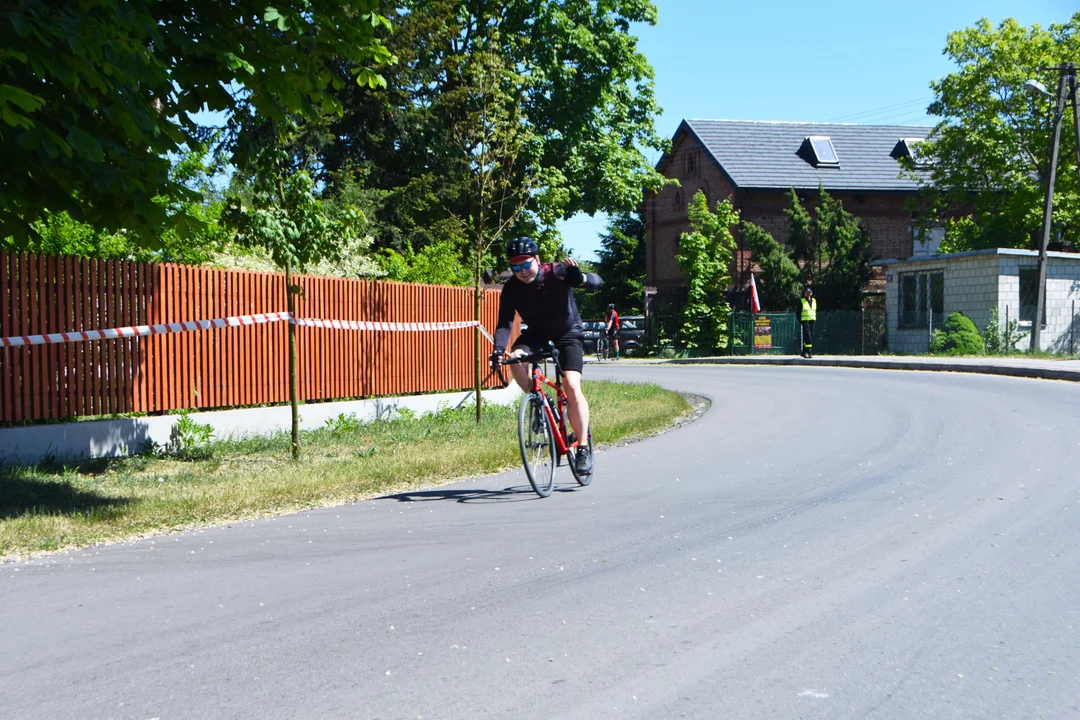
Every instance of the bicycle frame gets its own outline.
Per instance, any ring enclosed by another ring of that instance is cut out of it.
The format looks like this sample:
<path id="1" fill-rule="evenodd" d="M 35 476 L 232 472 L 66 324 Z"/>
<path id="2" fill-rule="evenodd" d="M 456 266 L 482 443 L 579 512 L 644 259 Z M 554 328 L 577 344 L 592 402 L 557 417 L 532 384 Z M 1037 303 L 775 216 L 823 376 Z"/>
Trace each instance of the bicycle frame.
<path id="1" fill-rule="evenodd" d="M 552 381 L 543 374 L 538 364 L 534 361 L 530 363 L 531 391 L 541 396 L 547 418 L 554 431 L 553 433 L 557 448 L 560 455 L 568 455 L 571 449 L 579 443 L 568 445 L 567 440 L 568 436 L 566 430 L 567 398 L 560 379 L 561 374 L 556 363 L 556 380 Z M 542 385 L 546 385 L 555 390 L 559 416 L 556 420 L 551 403 L 551 398 L 542 390 Z"/>
<path id="2" fill-rule="evenodd" d="M 516 360 L 508 360 L 505 364 L 529 362 L 529 391 L 538 395 L 541 399 L 547 419 L 551 428 L 557 451 L 560 457 L 567 455 L 580 444 L 578 438 L 572 443 L 568 443 L 567 424 L 567 396 L 563 388 L 561 377 L 562 373 L 556 354 L 552 355 L 537 356 L 543 359 L 551 358 L 554 362 L 556 379 L 552 381 L 541 371 L 539 362 L 536 357 L 527 356 Z M 554 390 L 556 407 L 552 408 L 552 400 L 543 389 L 544 384 Z M 509 384 L 499 371 L 504 386 Z M 558 418 L 555 414 L 557 408 Z"/>

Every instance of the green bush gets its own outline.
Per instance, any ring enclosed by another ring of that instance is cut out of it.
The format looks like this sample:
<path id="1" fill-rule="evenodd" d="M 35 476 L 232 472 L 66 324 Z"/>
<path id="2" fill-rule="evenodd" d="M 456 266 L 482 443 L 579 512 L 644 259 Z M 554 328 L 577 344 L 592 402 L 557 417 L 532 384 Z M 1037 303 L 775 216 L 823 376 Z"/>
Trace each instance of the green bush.
<path id="1" fill-rule="evenodd" d="M 344 435 L 359 432 L 362 426 L 362 424 L 355 413 L 341 413 L 335 418 L 326 419 L 325 426 L 333 435 Z"/>
<path id="2" fill-rule="evenodd" d="M 943 328 L 934 331 L 931 342 L 931 352 L 935 354 L 964 355 L 983 354 L 985 350 L 983 339 L 973 322 L 966 316 L 958 312 L 954 312 L 948 316 Z"/>
<path id="3" fill-rule="evenodd" d="M 1016 344 L 1027 335 L 1018 331 L 1018 321 L 1014 318 L 1003 324 L 1000 319 L 997 307 L 992 307 L 990 311 L 990 318 L 984 331 L 983 336 L 987 353 L 997 355 L 1016 352 Z"/>
<path id="4" fill-rule="evenodd" d="M 183 460 L 204 460 L 212 457 L 214 450 L 212 443 L 213 435 L 213 427 L 209 424 L 200 424 L 191 419 L 189 413 L 185 410 L 180 413 L 179 420 L 173 427 L 170 434 L 170 442 L 167 447 L 167 452 Z"/>

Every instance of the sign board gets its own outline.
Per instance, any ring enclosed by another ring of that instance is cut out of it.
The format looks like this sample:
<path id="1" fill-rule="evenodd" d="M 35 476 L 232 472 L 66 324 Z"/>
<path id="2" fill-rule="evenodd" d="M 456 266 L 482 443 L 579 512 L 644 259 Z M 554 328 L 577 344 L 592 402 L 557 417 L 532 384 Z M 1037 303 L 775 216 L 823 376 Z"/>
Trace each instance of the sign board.
<path id="1" fill-rule="evenodd" d="M 771 320 L 769 316 L 765 315 L 758 315 L 754 317 L 754 350 L 767 350 L 772 348 L 771 325 Z"/>

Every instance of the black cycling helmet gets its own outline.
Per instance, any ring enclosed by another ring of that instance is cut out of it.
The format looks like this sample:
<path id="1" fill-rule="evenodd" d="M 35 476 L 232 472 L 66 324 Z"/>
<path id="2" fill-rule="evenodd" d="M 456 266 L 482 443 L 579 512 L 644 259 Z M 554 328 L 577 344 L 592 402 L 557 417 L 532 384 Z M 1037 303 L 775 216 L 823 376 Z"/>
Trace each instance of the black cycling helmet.
<path id="1" fill-rule="evenodd" d="M 615 308 L 615 304 L 613 303 L 609 303 L 607 306 L 608 309 L 613 309 Z"/>
<path id="2" fill-rule="evenodd" d="M 536 242 L 526 237 L 519 237 L 509 240 L 506 247 L 506 257 L 511 258 L 526 255 L 538 255 L 539 249 Z"/>

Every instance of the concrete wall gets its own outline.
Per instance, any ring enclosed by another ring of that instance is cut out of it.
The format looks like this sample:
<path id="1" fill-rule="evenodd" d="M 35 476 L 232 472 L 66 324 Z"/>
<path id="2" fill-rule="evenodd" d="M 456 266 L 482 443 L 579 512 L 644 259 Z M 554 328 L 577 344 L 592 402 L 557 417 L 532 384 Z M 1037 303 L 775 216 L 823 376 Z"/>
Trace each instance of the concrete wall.
<path id="1" fill-rule="evenodd" d="M 1007 249 L 993 249 L 956 254 L 933 256 L 883 264 L 887 271 L 886 298 L 888 350 L 903 353 L 922 353 L 930 351 L 930 328 L 900 328 L 900 278 L 907 273 L 943 272 L 944 276 L 944 316 L 957 311 L 967 315 L 982 333 L 989 321 L 991 308 L 997 308 L 1001 326 L 1008 320 L 1017 320 L 1020 311 L 1019 274 L 1021 269 L 1034 269 L 1037 265 L 1037 252 Z M 1041 335 L 1042 350 L 1069 353 L 1071 332 L 1074 351 L 1080 352 L 1080 276 L 1080 255 L 1064 253 L 1049 253 L 1047 265 L 1047 323 Z M 1030 348 L 1030 322 L 1020 324 L 1019 330 L 1026 335 L 1016 346 L 1023 351 Z"/>
<path id="2" fill-rule="evenodd" d="M 1040 334 L 1041 349 L 1048 352 L 1065 353 L 1070 352 L 1070 334 L 1074 352 L 1080 351 L 1080 318 L 1076 317 L 1080 309 L 1080 255 L 1068 253 L 1049 253 L 1046 272 L 1046 318 L 1045 325 Z M 1003 323 L 1007 309 L 1011 320 L 1018 317 L 1020 302 L 1020 290 L 1019 273 L 1021 269 L 1035 270 L 1037 266 L 1037 253 L 1033 251 L 1016 251 L 1000 257 L 1000 275 L 998 279 L 999 313 Z M 1018 349 L 1028 350 L 1031 346 L 1031 322 L 1020 323 L 1019 330 L 1027 334 L 1017 345 Z"/>
<path id="3" fill-rule="evenodd" d="M 30 464 L 50 460 L 70 460 L 126 456 L 142 451 L 152 442 L 162 446 L 168 444 L 173 428 L 179 419 L 177 415 L 115 419 L 10 428 L 0 428 L 0 464 L 15 463 Z M 419 414 L 473 403 L 472 391 L 428 395 L 308 404 L 300 407 L 301 429 L 310 430 L 323 427 L 327 420 L 342 415 L 355 414 L 360 421 L 391 418 L 403 407 Z M 285 406 L 191 413 L 189 417 L 196 423 L 212 425 L 215 439 L 273 434 L 291 429 L 291 407 Z M 491 403 L 505 405 L 516 403 L 520 392 L 514 384 L 505 389 L 483 391 L 484 398 Z"/>

